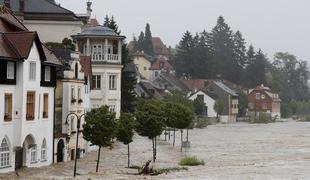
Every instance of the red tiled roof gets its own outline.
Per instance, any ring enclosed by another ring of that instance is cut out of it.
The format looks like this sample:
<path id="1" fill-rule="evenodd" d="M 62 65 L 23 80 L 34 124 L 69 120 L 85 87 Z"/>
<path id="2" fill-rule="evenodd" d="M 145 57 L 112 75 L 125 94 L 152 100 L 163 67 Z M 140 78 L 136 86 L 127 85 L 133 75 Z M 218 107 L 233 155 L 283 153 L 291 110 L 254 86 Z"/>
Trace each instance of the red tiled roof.
<path id="1" fill-rule="evenodd" d="M 152 41 L 154 52 L 157 55 L 169 55 L 169 52 L 166 46 L 162 41 L 160 38 L 161 37 L 154 37 L 153 36 Z"/>
<path id="2" fill-rule="evenodd" d="M 191 90 L 203 90 L 205 87 L 205 81 L 207 80 L 203 79 L 191 79 L 189 80 L 182 80 L 183 84 L 185 84 L 185 86 Z"/>
<path id="3" fill-rule="evenodd" d="M 155 62 L 151 65 L 150 70 L 159 70 L 163 69 L 168 71 L 172 71 L 173 69 L 172 65 L 169 63 L 169 61 L 161 59 L 162 58 L 157 58 L 159 59 L 155 60 Z"/>
<path id="4" fill-rule="evenodd" d="M 26 32 L 8 33 L 3 34 L 8 41 L 8 43 L 9 43 L 14 47 L 18 54 L 20 58 L 27 59 L 29 55 L 31 49 L 35 38 L 37 36 L 35 32 L 34 32 L 24 31 Z"/>
<path id="5" fill-rule="evenodd" d="M 58 65 L 62 65 L 60 61 L 59 60 L 52 51 L 52 50 L 49 49 L 46 45 L 42 44 L 43 49 L 46 56 L 46 60 L 45 63 L 48 63 Z"/>

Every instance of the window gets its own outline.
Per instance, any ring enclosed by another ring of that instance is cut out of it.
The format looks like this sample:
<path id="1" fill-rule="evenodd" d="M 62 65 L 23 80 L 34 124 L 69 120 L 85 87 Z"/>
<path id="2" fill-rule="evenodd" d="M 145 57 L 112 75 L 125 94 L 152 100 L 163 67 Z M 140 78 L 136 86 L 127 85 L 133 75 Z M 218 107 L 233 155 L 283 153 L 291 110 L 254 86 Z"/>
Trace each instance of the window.
<path id="1" fill-rule="evenodd" d="M 14 79 L 15 71 L 15 66 L 14 62 L 7 62 L 7 79 Z"/>
<path id="2" fill-rule="evenodd" d="M 36 80 L 36 63 L 34 62 L 30 62 L 29 75 L 29 80 Z"/>
<path id="3" fill-rule="evenodd" d="M 262 109 L 266 110 L 267 108 L 267 103 L 263 103 L 262 105 Z"/>
<path id="4" fill-rule="evenodd" d="M 101 89 L 101 76 L 99 75 L 94 75 L 92 79 L 93 81 L 93 85 L 94 89 Z"/>
<path id="5" fill-rule="evenodd" d="M 72 116 L 71 119 L 71 131 L 75 131 L 75 126 L 76 128 L 74 121 L 75 118 Z"/>
<path id="6" fill-rule="evenodd" d="M 114 105 L 109 105 L 109 108 L 110 112 L 115 112 L 116 106 Z"/>
<path id="7" fill-rule="evenodd" d="M 4 168 L 10 166 L 10 150 L 9 145 L 7 139 L 4 138 L 1 143 L 0 150 L 0 168 Z"/>
<path id="8" fill-rule="evenodd" d="M 147 71 L 147 67 L 145 65 L 144 67 L 144 71 Z"/>
<path id="9" fill-rule="evenodd" d="M 94 45 L 92 47 L 92 59 L 95 60 L 100 60 L 104 59 L 103 54 L 103 49 L 102 45 L 98 44 Z"/>
<path id="10" fill-rule="evenodd" d="M 30 149 L 30 162 L 32 163 L 36 163 L 37 161 L 37 148 L 38 147 L 34 146 Z"/>
<path id="11" fill-rule="evenodd" d="M 161 70 L 162 69 L 164 68 L 164 62 L 160 62 L 159 66 Z"/>
<path id="12" fill-rule="evenodd" d="M 43 97 L 43 118 L 48 118 L 48 111 L 49 113 L 48 108 L 48 94 L 44 94 Z"/>
<path id="13" fill-rule="evenodd" d="M 47 160 L 47 148 L 46 141 L 44 138 L 41 148 L 41 161 L 43 161 Z"/>
<path id="14" fill-rule="evenodd" d="M 76 63 L 75 66 L 75 79 L 78 79 L 78 63 Z"/>
<path id="15" fill-rule="evenodd" d="M 35 108 L 35 92 L 27 92 L 27 99 L 26 114 L 26 120 L 34 120 Z"/>
<path id="16" fill-rule="evenodd" d="M 256 99 L 260 99 L 261 96 L 260 93 L 256 93 Z"/>
<path id="17" fill-rule="evenodd" d="M 45 80 L 46 82 L 50 82 L 51 80 L 51 67 L 49 66 L 45 66 Z"/>
<path id="18" fill-rule="evenodd" d="M 158 75 L 158 72 L 156 70 L 155 72 L 155 77 L 159 76 Z"/>
<path id="19" fill-rule="evenodd" d="M 110 75 L 109 78 L 109 89 L 112 90 L 116 90 L 116 75 Z"/>
<path id="20" fill-rule="evenodd" d="M 204 95 L 197 95 L 197 99 L 201 102 L 204 102 Z"/>
<path id="21" fill-rule="evenodd" d="M 73 85 L 71 88 L 71 102 L 74 103 L 76 102 L 75 93 L 75 88 Z"/>
<path id="22" fill-rule="evenodd" d="M 13 101 L 12 94 L 5 94 L 5 105 L 4 109 L 5 107 L 4 121 L 11 121 L 12 119 L 12 107 Z"/>
<path id="23" fill-rule="evenodd" d="M 248 106 L 250 109 L 254 109 L 254 104 L 253 103 L 249 103 Z"/>

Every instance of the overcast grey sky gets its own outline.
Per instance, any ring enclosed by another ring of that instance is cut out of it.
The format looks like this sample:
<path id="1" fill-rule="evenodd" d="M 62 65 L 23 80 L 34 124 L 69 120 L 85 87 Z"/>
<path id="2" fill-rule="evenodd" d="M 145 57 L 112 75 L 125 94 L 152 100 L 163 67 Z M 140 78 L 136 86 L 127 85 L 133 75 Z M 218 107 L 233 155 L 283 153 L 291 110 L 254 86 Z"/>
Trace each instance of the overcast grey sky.
<path id="1" fill-rule="evenodd" d="M 175 46 L 180 40 L 184 31 L 189 30 L 194 33 L 200 32 L 204 29 L 209 31 L 215 24 L 218 16 L 222 15 L 234 31 L 240 30 L 245 38 L 248 44 L 253 44 L 255 48 L 261 48 L 271 59 L 274 53 L 280 51 L 287 51 L 298 56 L 298 58 L 310 61 L 310 50 L 309 46 L 310 38 L 310 0 L 190 0 L 93 0 L 93 17 L 96 17 L 101 24 L 106 14 L 114 16 L 120 27 L 123 34 L 127 36 L 127 40 L 131 40 L 134 33 L 137 37 L 140 31 L 144 29 L 146 23 L 150 23 L 153 36 L 159 36 L 168 45 Z M 86 13 L 86 0 L 55 0 L 64 7 L 78 13 Z"/>

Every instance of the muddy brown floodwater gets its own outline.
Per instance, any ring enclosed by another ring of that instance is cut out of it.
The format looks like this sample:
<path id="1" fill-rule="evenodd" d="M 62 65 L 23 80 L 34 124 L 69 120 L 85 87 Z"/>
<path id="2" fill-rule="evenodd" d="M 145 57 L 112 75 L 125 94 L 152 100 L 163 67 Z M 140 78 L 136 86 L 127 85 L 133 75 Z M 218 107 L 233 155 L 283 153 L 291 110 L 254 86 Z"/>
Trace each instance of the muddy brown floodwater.
<path id="1" fill-rule="evenodd" d="M 211 125 L 204 129 L 197 129 L 189 131 L 189 139 L 191 142 L 191 148 L 187 149 L 184 152 L 180 153 L 180 135 L 178 131 L 177 136 L 176 146 L 172 148 L 172 141 L 165 142 L 163 135 L 158 142 L 158 160 L 154 166 L 159 168 L 172 167 L 177 167 L 180 159 L 186 156 L 196 156 L 206 162 L 205 166 L 191 167 L 186 171 L 174 172 L 157 176 L 144 176 L 134 175 L 138 170 L 124 168 L 127 164 L 127 147 L 119 143 L 116 143 L 113 150 L 103 149 L 99 174 L 94 173 L 97 153 L 95 152 L 89 153 L 85 158 L 78 161 L 78 167 L 79 179 L 146 179 L 310 179 L 310 123 L 304 122 L 297 122 L 289 120 L 286 122 L 280 122 L 269 124 L 252 124 L 244 123 Z M 48 167 L 32 169 L 23 169 L 18 172 L 20 179 L 71 179 L 73 171 L 73 162 L 61 163 Z M 145 138 L 139 136 L 135 136 L 135 140 L 131 145 L 131 164 L 140 166 L 152 157 L 151 141 Z M 14 173 L 9 174 L 0 175 L 0 179 L 14 179 L 18 177 Z"/>

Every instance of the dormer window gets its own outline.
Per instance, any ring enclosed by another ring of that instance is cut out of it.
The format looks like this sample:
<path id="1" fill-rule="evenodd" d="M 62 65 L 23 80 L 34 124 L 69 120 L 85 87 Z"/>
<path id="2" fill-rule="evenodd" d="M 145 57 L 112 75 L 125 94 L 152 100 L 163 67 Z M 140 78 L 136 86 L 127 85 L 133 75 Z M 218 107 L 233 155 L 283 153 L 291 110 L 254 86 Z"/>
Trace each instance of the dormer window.
<path id="1" fill-rule="evenodd" d="M 45 80 L 46 82 L 50 82 L 51 80 L 51 67 L 49 66 L 45 66 Z"/>
<path id="2" fill-rule="evenodd" d="M 160 65 L 160 69 L 163 69 L 164 67 L 164 62 L 160 62 L 159 67 Z"/>
<path id="3" fill-rule="evenodd" d="M 15 66 L 14 62 L 7 62 L 7 79 L 14 79 L 15 70 Z"/>

